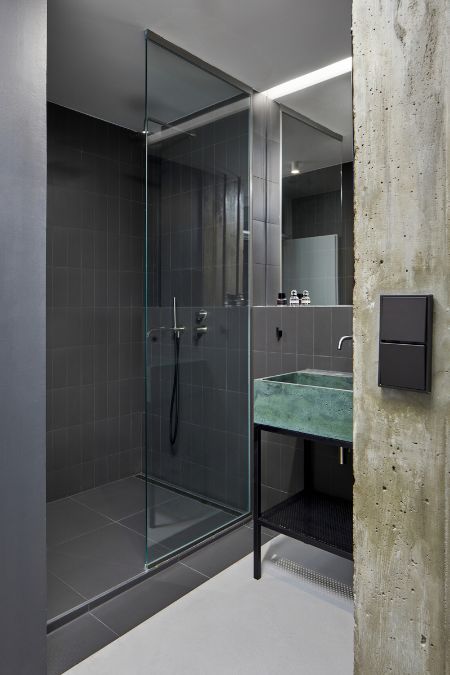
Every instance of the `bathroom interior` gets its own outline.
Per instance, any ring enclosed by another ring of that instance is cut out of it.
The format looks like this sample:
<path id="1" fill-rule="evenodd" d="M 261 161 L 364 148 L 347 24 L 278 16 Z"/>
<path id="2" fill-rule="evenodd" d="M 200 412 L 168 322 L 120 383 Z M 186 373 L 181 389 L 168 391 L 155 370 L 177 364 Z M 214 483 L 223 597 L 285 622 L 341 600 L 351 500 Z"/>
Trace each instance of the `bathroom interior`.
<path id="1" fill-rule="evenodd" d="M 160 571 L 234 532 L 243 532 L 245 553 L 252 551 L 253 439 L 253 380 L 306 370 L 352 374 L 352 340 L 339 344 L 341 336 L 352 336 L 353 253 L 353 169 L 351 72 L 275 101 L 150 31 L 122 25 L 116 33 L 103 15 L 88 32 L 86 10 L 68 2 L 49 2 L 47 269 L 47 507 L 48 629 L 50 639 L 73 621 L 91 614 Z M 307 451 L 302 438 L 263 430 L 261 452 L 261 509 L 266 512 L 303 491 L 305 455 L 311 456 L 314 491 L 351 504 L 353 479 L 351 450 L 321 441 L 309 442 Z M 122 49 L 99 49 L 97 29 L 104 45 L 115 38 Z M 351 557 L 351 524 L 347 522 L 347 558 Z M 289 306 L 290 291 L 298 290 L 299 305 Z M 278 305 L 280 291 L 286 294 L 288 306 Z M 58 656 L 54 656 L 49 672 L 58 672 Z M 350 50 L 350 31 L 340 39 Z M 77 48 L 82 34 L 84 54 Z"/>

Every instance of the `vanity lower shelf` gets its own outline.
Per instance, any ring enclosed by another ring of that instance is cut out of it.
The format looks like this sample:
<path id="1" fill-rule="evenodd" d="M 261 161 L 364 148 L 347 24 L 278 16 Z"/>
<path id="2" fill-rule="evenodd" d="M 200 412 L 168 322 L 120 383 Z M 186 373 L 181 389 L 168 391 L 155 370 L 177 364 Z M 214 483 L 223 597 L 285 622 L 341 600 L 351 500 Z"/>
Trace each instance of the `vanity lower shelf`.
<path id="1" fill-rule="evenodd" d="M 271 508 L 261 513 L 258 519 L 260 525 L 300 540 L 306 543 L 352 560 L 352 502 L 312 491 L 302 491 Z"/>
<path id="2" fill-rule="evenodd" d="M 313 442 L 320 442 L 337 447 L 340 463 L 345 463 L 346 452 L 352 448 L 351 442 L 337 438 L 326 437 L 255 422 L 254 427 L 254 474 L 253 491 L 254 509 L 254 579 L 261 578 L 261 530 L 263 526 L 345 558 L 352 560 L 352 501 L 336 497 L 316 491 L 314 487 L 312 464 Z M 303 439 L 304 449 L 304 489 L 280 503 L 265 510 L 261 510 L 261 436 L 263 431 L 297 436 Z"/>

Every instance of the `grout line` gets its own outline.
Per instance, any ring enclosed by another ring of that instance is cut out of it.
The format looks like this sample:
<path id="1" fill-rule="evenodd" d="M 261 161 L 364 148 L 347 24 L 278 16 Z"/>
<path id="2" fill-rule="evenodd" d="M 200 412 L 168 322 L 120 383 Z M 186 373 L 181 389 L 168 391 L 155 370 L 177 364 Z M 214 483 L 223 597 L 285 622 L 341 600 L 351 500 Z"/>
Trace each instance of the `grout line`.
<path id="1" fill-rule="evenodd" d="M 123 528 L 145 539 L 146 539 L 146 533 L 142 534 L 138 532 L 134 529 L 122 523 L 122 522 L 117 521 L 113 524 L 117 524 L 118 526 Z"/>
<path id="2" fill-rule="evenodd" d="M 74 541 L 88 535 L 99 531 L 111 526 L 113 524 L 117 524 L 112 521 L 95 528 L 82 533 L 76 536 L 60 542 L 56 544 L 52 545 L 47 545 L 47 550 L 55 550 L 61 546 Z"/>
<path id="3" fill-rule="evenodd" d="M 184 560 L 180 560 L 179 563 L 192 571 L 193 571 L 206 578 L 206 579 L 210 579 L 213 578 L 204 573 L 198 570 L 184 562 L 182 561 Z"/>
<path id="4" fill-rule="evenodd" d="M 116 522 L 111 518 L 103 513 L 77 500 L 74 496 L 69 496 L 68 499 L 81 506 L 95 513 L 96 514 L 101 516 L 112 522 Z M 83 493 L 78 493 L 81 494 Z"/>
<path id="5" fill-rule="evenodd" d="M 49 573 L 59 580 L 59 581 L 65 585 L 78 595 L 84 600 L 88 600 L 88 598 L 81 593 L 65 580 L 61 577 L 55 573 L 51 571 L 49 571 Z"/>
<path id="6" fill-rule="evenodd" d="M 137 511 L 122 517 L 121 519 L 114 519 L 104 513 L 93 508 L 76 499 L 76 496 L 70 496 L 64 499 L 71 500 L 78 505 L 80 505 L 101 516 L 105 518 L 111 522 L 109 523 L 122 524 L 121 521 L 138 514 L 146 510 L 144 501 L 144 508 L 140 509 Z M 176 495 L 178 496 L 169 497 L 155 504 L 155 507 L 165 504 L 176 499 L 180 499 L 181 495 Z M 125 478 L 124 481 L 129 479 Z M 120 482 L 119 480 L 114 482 Z M 84 533 L 88 534 L 89 532 Z"/>
<path id="7" fill-rule="evenodd" d="M 119 524 L 123 524 L 122 521 L 132 517 L 148 510 L 145 507 L 141 509 L 128 515 L 118 520 L 114 520 L 112 521 Z M 153 505 L 156 507 L 167 504 L 169 502 L 170 502 L 180 498 L 178 497 L 172 497 Z"/>
<path id="8" fill-rule="evenodd" d="M 115 631 L 98 617 L 90 611 L 86 613 L 89 615 L 101 624 L 106 628 L 114 635 L 118 638 L 122 635 L 120 634 Z"/>

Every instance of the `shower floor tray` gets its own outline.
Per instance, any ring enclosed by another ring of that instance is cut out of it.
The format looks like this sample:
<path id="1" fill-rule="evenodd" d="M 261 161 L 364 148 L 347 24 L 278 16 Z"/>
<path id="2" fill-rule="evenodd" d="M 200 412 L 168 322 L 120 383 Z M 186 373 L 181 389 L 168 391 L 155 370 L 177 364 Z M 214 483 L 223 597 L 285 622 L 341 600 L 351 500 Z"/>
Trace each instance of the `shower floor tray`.
<path id="1" fill-rule="evenodd" d="M 145 527 L 150 526 L 148 558 L 150 563 L 169 557 L 172 553 L 206 535 L 235 521 L 236 515 L 211 506 L 205 502 L 160 485 L 152 485 L 151 510 L 146 515 L 145 504 L 146 482 L 138 477 L 130 477 L 47 504 L 48 620 L 57 624 L 58 618 L 82 608 L 87 603 L 132 579 L 143 575 L 145 571 L 146 542 Z"/>

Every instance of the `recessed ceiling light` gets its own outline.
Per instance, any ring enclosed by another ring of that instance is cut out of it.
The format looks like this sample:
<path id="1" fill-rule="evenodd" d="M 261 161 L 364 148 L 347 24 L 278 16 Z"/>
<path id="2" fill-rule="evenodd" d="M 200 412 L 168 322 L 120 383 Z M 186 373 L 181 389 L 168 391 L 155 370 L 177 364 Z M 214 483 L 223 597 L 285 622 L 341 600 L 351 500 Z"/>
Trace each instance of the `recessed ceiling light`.
<path id="1" fill-rule="evenodd" d="M 278 99 L 287 95 L 304 89 L 352 71 L 352 56 L 301 76 L 280 84 L 261 93 L 272 99 Z"/>
<path id="2" fill-rule="evenodd" d="M 296 160 L 291 162 L 291 167 L 290 171 L 291 175 L 299 175 L 301 172 L 301 165 L 300 161 Z"/>

